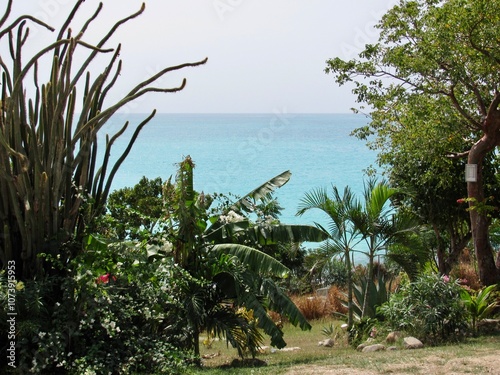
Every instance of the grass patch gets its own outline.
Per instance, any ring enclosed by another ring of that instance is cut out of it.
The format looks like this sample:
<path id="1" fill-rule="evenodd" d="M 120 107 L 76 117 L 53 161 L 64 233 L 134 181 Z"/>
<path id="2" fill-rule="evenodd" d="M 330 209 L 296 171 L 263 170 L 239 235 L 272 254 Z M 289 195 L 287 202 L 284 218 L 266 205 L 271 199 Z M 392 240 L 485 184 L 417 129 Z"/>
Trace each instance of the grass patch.
<path id="1" fill-rule="evenodd" d="M 338 325 L 342 323 L 330 319 L 312 320 L 312 330 L 305 332 L 289 324 L 284 325 L 285 339 L 288 348 L 299 347 L 296 351 L 267 351 L 256 356 L 260 363 L 265 363 L 264 367 L 247 363 L 241 367 L 232 367 L 233 360 L 238 360 L 237 351 L 227 346 L 225 342 L 215 341 L 210 348 L 202 347 L 201 355 L 216 355 L 212 358 L 203 360 L 203 369 L 190 369 L 190 374 L 196 375 L 261 374 L 268 375 L 291 374 L 301 375 L 320 374 L 326 371 L 332 375 L 337 368 L 339 374 L 346 373 L 355 375 L 368 374 L 418 374 L 441 373 L 467 374 L 492 373 L 491 369 L 500 368 L 500 335 L 495 335 L 472 338 L 463 343 L 413 350 L 403 350 L 368 353 L 361 353 L 348 346 L 345 336 L 337 339 L 334 348 L 319 347 L 318 342 L 326 338 L 322 333 L 322 329 L 332 323 Z M 496 364 L 491 362 L 497 357 Z"/>

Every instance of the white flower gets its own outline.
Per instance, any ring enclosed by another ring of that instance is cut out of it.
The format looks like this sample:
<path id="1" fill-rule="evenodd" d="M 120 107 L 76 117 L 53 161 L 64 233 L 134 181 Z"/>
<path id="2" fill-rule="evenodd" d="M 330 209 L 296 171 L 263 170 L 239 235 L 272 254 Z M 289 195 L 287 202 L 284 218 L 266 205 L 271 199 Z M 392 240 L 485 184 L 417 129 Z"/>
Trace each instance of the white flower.
<path id="1" fill-rule="evenodd" d="M 245 217 L 241 215 L 238 214 L 232 210 L 228 212 L 227 215 L 222 215 L 220 216 L 220 220 L 224 223 L 233 223 L 245 220 Z"/>
<path id="2" fill-rule="evenodd" d="M 173 248 L 173 244 L 170 242 L 166 241 L 165 243 L 164 241 L 163 247 L 164 251 L 169 252 L 171 252 Z"/>

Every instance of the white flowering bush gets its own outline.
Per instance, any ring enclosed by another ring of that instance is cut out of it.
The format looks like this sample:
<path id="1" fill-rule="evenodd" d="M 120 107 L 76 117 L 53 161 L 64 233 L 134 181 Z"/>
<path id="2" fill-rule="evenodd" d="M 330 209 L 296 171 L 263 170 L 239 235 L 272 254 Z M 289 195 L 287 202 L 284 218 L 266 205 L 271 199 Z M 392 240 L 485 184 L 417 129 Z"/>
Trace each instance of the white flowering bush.
<path id="1" fill-rule="evenodd" d="M 72 276 L 64 279 L 52 277 L 40 282 L 29 282 L 17 295 L 19 320 L 17 349 L 20 373 L 45 374 L 63 373 L 74 374 L 106 374 L 151 373 L 174 374 L 183 373 L 193 359 L 190 351 L 185 349 L 186 330 L 185 317 L 181 300 L 187 283 L 197 282 L 172 262 L 170 258 L 157 259 L 149 256 L 145 247 L 124 244 L 107 245 L 91 239 L 84 254 L 76 258 L 72 265 Z"/>

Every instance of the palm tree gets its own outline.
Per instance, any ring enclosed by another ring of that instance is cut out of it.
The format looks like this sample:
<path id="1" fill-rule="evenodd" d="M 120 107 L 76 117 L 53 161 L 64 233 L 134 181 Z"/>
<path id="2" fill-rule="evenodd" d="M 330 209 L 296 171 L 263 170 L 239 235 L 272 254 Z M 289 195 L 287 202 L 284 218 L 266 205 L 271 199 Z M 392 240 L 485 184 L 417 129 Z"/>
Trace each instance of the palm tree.
<path id="1" fill-rule="evenodd" d="M 378 182 L 374 179 L 370 179 L 365 183 L 364 190 L 364 203 L 361 209 L 353 210 L 351 219 L 354 225 L 362 235 L 366 245 L 367 250 L 363 252 L 368 256 L 367 281 L 365 285 L 365 290 L 361 317 L 364 317 L 367 310 L 368 296 L 368 291 L 373 283 L 374 262 L 375 257 L 388 250 L 388 245 L 404 240 L 407 233 L 416 229 L 417 225 L 414 216 L 405 211 L 397 211 L 390 205 L 391 199 L 397 192 L 398 190 L 391 188 L 386 181 Z"/>
<path id="2" fill-rule="evenodd" d="M 299 216 L 312 209 L 318 209 L 324 212 L 329 218 L 328 230 L 324 229 L 320 224 L 316 224 L 320 229 L 328 233 L 328 238 L 321 246 L 321 252 L 325 258 L 331 258 L 338 255 L 342 256 L 345 262 L 347 270 L 348 300 L 348 329 L 352 328 L 353 320 L 353 284 L 351 256 L 353 251 L 362 239 L 360 229 L 353 224 L 352 218 L 355 212 L 361 211 L 361 204 L 355 199 L 354 195 L 349 187 L 345 188 L 342 196 L 337 187 L 333 185 L 333 198 L 329 197 L 325 189 L 316 189 L 309 193 L 301 200 L 297 214 Z"/>

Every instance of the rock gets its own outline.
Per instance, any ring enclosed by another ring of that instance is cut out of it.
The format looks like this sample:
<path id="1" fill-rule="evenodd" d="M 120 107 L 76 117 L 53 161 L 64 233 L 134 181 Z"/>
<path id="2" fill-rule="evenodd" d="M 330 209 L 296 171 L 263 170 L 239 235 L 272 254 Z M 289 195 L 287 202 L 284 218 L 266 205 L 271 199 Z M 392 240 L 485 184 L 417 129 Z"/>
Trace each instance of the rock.
<path id="1" fill-rule="evenodd" d="M 391 344 L 396 342 L 397 341 L 402 337 L 402 333 L 398 331 L 395 331 L 391 332 L 387 335 L 386 340 L 387 343 L 391 343 Z"/>
<path id="2" fill-rule="evenodd" d="M 386 349 L 384 345 L 382 344 L 372 344 L 374 345 L 369 345 L 364 347 L 362 350 L 362 352 L 371 352 L 382 351 Z"/>
<path id="3" fill-rule="evenodd" d="M 399 349 L 395 346 L 391 346 L 385 349 L 388 351 L 395 351 Z"/>
<path id="4" fill-rule="evenodd" d="M 331 347 L 335 346 L 334 345 L 334 340 L 331 338 L 329 338 L 318 342 L 318 346 Z"/>
<path id="5" fill-rule="evenodd" d="M 268 346 L 261 346 L 258 350 L 260 354 L 265 354 L 271 351 L 271 348 Z"/>
<path id="6" fill-rule="evenodd" d="M 341 329 L 344 331 L 347 331 L 348 326 L 349 325 L 345 323 L 341 325 Z"/>
<path id="7" fill-rule="evenodd" d="M 366 343 L 359 344 L 356 349 L 357 351 L 361 351 L 366 347 L 368 346 L 368 343 L 364 342 Z"/>
<path id="8" fill-rule="evenodd" d="M 405 337 L 403 340 L 405 348 L 408 349 L 418 349 L 423 347 L 423 343 L 421 341 L 414 337 Z"/>
<path id="9" fill-rule="evenodd" d="M 301 348 L 299 347 L 288 347 L 290 348 L 285 347 L 285 348 L 280 349 L 280 351 L 287 352 L 301 350 Z"/>

